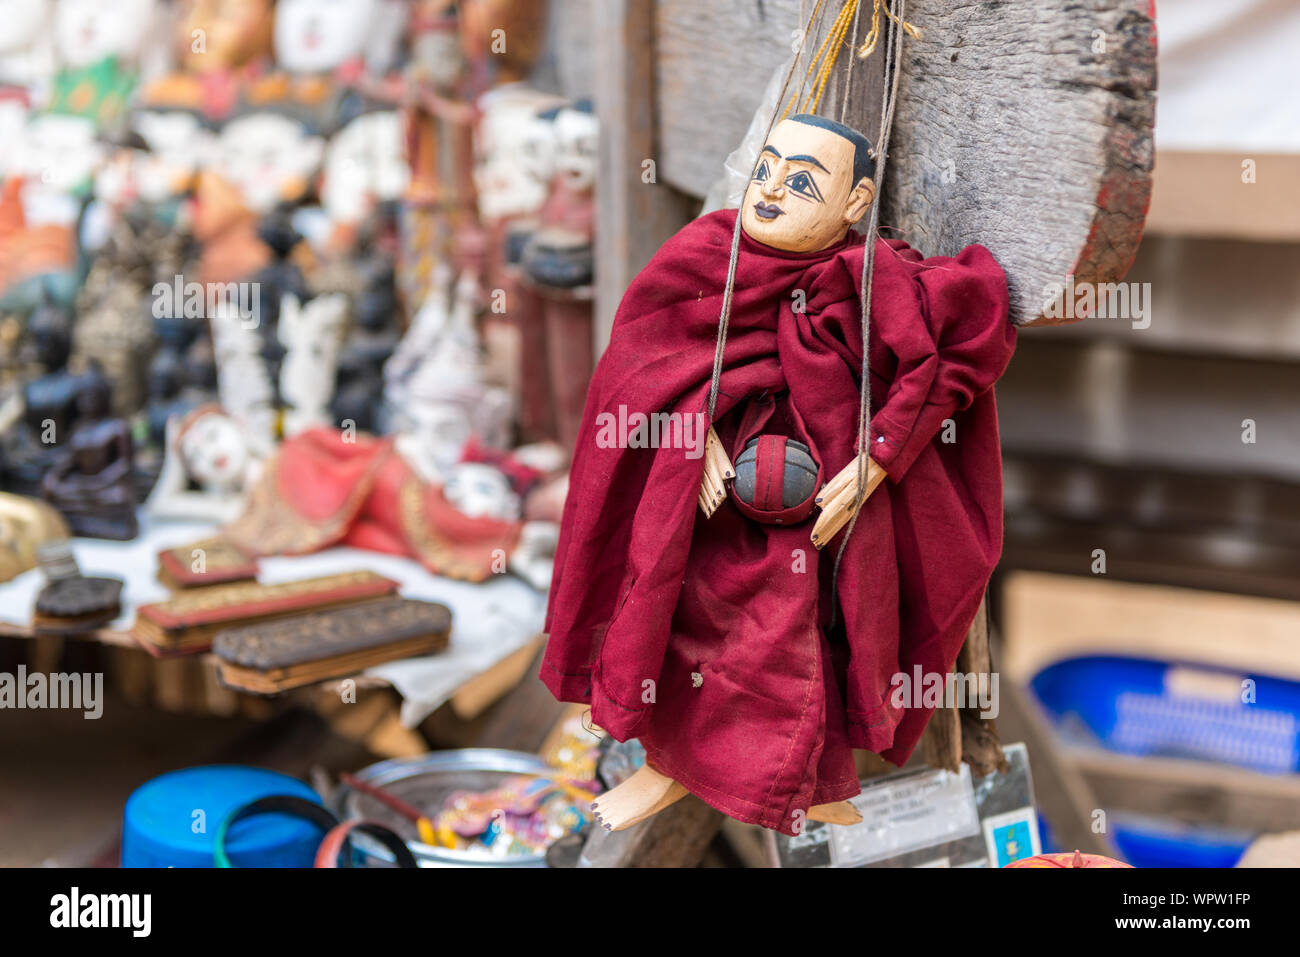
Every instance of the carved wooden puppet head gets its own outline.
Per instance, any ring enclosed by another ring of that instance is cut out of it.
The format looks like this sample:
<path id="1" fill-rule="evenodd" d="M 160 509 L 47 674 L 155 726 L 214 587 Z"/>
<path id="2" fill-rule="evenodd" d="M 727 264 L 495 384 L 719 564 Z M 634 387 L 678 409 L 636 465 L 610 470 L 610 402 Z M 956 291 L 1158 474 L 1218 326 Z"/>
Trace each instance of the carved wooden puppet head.
<path id="1" fill-rule="evenodd" d="M 868 212 L 876 189 L 872 178 L 876 164 L 870 155 L 871 145 L 865 136 L 842 124 L 817 116 L 802 114 L 781 121 L 773 130 L 759 156 L 741 207 L 741 227 L 750 238 L 777 249 L 795 253 L 814 252 L 836 244 Z"/>

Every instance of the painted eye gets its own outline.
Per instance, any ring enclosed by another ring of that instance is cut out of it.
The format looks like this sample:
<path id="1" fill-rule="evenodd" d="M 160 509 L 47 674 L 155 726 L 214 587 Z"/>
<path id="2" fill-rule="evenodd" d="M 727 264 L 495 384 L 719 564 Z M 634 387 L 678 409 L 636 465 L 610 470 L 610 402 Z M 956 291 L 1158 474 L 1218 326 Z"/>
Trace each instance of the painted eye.
<path id="1" fill-rule="evenodd" d="M 758 182 L 765 182 L 770 176 L 770 171 L 767 160 L 761 162 L 754 175 L 754 180 Z"/>
<path id="2" fill-rule="evenodd" d="M 812 176 L 805 171 L 799 171 L 787 178 L 786 185 L 792 192 L 817 201 L 822 201 L 821 195 Z"/>

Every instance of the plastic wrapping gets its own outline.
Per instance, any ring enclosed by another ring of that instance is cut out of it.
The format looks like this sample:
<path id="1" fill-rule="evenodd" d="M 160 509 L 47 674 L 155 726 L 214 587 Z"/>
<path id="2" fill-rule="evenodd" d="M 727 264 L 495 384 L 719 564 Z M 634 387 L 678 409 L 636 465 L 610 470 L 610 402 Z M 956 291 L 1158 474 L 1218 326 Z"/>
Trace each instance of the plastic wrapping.
<path id="1" fill-rule="evenodd" d="M 725 208 L 739 208 L 746 188 L 774 117 L 785 100 L 782 96 L 782 90 L 799 54 L 795 53 L 775 70 L 766 87 L 761 101 L 741 142 L 726 159 L 723 173 L 712 185 L 707 193 L 701 215 Z M 797 81 L 791 78 L 791 89 L 786 91 L 786 99 L 792 94 Z"/>

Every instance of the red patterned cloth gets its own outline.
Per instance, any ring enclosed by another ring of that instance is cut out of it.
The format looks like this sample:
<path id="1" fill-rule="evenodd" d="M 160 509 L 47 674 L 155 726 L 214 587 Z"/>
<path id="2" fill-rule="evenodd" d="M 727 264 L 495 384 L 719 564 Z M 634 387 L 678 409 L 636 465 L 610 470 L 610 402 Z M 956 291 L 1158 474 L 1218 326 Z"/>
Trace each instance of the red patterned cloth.
<path id="1" fill-rule="evenodd" d="M 793 834 L 810 805 L 846 799 L 859 791 L 850 748 L 866 748 L 900 765 L 911 754 L 929 717 L 929 709 L 896 707 L 889 699 L 894 674 L 950 671 L 1002 549 L 1001 464 L 993 386 L 1015 349 L 1004 274 L 987 249 L 973 245 L 955 258 L 924 259 L 900 241 L 877 241 L 870 358 L 873 400 L 871 454 L 890 477 L 867 501 L 844 557 L 834 597 L 831 571 L 843 533 L 819 553 L 809 540 L 814 514 L 794 524 L 759 524 L 742 516 L 730 498 L 709 520 L 696 505 L 704 460 L 689 449 L 603 447 L 596 439 L 601 414 L 705 411 L 735 213 L 721 210 L 693 222 L 665 245 L 627 291 L 589 393 L 573 465 L 550 599 L 543 681 L 562 700 L 591 703 L 594 721 L 621 740 L 639 736 L 651 764 L 729 816 Z M 859 287 L 865 245 L 855 235 L 825 251 L 795 256 L 743 238 L 715 426 L 733 462 L 748 439 L 762 433 L 787 435 L 809 446 L 825 480 L 855 457 L 861 357 Z M 951 417 L 955 442 L 943 443 L 937 433 Z"/>
<path id="2" fill-rule="evenodd" d="M 304 554 L 339 545 L 413 557 L 435 574 L 478 583 L 505 571 L 505 560 L 518 544 L 522 523 L 464 515 L 448 502 L 439 486 L 424 483 L 394 449 L 393 441 L 360 434 L 352 437 L 332 428 L 313 428 L 283 442 L 250 493 L 244 513 L 222 531 L 222 537 L 255 555 Z"/>

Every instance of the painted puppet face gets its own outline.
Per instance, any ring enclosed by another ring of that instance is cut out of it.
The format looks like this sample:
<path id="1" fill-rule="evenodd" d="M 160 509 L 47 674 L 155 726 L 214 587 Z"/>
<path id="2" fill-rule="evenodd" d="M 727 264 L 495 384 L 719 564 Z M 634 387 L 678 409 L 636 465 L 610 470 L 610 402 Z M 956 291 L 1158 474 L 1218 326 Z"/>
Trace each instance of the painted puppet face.
<path id="1" fill-rule="evenodd" d="M 249 208 L 260 213 L 268 212 L 280 201 L 292 200 L 304 193 L 319 164 L 323 148 L 323 140 L 310 134 L 298 121 L 274 112 L 254 112 L 228 122 L 219 135 L 219 145 L 216 169 L 226 180 L 238 188 Z"/>
<path id="2" fill-rule="evenodd" d="M 280 66 L 293 73 L 318 73 L 330 71 L 363 54 L 379 4 L 377 0 L 280 0 L 276 7 L 274 30 L 275 57 Z"/>
<path id="3" fill-rule="evenodd" d="M 801 253 L 824 249 L 843 239 L 848 230 L 868 211 L 875 190 L 870 178 L 854 182 L 854 145 L 833 131 L 786 119 L 776 126 L 759 157 L 741 207 L 742 228 L 749 237 L 779 250 Z"/>
<path id="4" fill-rule="evenodd" d="M 487 517 L 509 521 L 517 520 L 520 513 L 520 502 L 504 475 L 498 470 L 488 465 L 477 463 L 464 463 L 456 466 L 451 470 L 444 487 L 444 493 L 448 501 L 461 513 L 470 517 Z"/>
<path id="5" fill-rule="evenodd" d="M 478 153 L 474 172 L 481 216 L 490 222 L 535 213 L 545 201 L 547 188 L 554 174 L 554 123 L 537 115 L 541 107 L 548 105 L 549 98 L 530 90 L 502 89 L 484 96 L 479 103 L 483 113 L 475 143 Z"/>
<path id="6" fill-rule="evenodd" d="M 20 144 L 15 152 L 15 170 L 53 192 L 68 193 L 89 182 L 103 155 L 103 148 L 96 140 L 94 123 L 86 118 L 51 113 L 34 116 L 29 119 Z"/>
<path id="7" fill-rule="evenodd" d="M 188 10 L 178 23 L 177 38 L 185 52 L 185 68 L 195 72 L 206 72 L 240 66 L 271 52 L 272 0 L 191 0 Z"/>
<path id="8" fill-rule="evenodd" d="M 110 56 L 115 56 L 124 60 L 134 60 L 140 51 L 144 40 L 154 21 L 155 0 L 120 0 L 114 3 L 106 3 L 101 0 L 58 0 L 55 19 L 56 44 L 62 65 L 76 69 L 91 65 Z"/>
<path id="9" fill-rule="evenodd" d="M 4 25 L 0 33 L 0 57 L 23 50 L 36 41 L 41 31 L 45 28 L 52 0 L 0 0 L 0 24 Z"/>
<path id="10" fill-rule="evenodd" d="M 456 0 L 416 0 L 412 8 L 411 73 L 440 89 L 448 89 L 454 84 L 464 66 L 464 51 L 462 46 L 458 10 Z"/>
<path id="11" fill-rule="evenodd" d="M 201 416 L 179 438 L 179 451 L 189 474 L 201 487 L 216 491 L 237 490 L 242 486 L 249 462 L 249 450 L 239 426 L 225 414 L 212 413 Z"/>
<path id="12" fill-rule="evenodd" d="M 141 194 L 145 199 L 155 202 L 185 192 L 192 184 L 204 157 L 210 154 L 214 137 L 193 114 L 182 111 L 139 111 L 131 122 L 149 146 L 151 152 L 140 160 L 139 183 Z"/>
<path id="13" fill-rule="evenodd" d="M 557 172 L 575 192 L 593 188 L 596 176 L 599 128 L 597 119 L 593 114 L 573 109 L 565 109 L 560 112 L 555 122 Z"/>
<path id="14" fill-rule="evenodd" d="M 326 150 L 321 194 L 322 203 L 333 222 L 354 223 L 363 219 L 375 203 L 399 198 L 408 184 L 410 170 L 403 153 L 401 116 L 395 111 L 379 111 L 361 115 L 333 136 Z"/>

